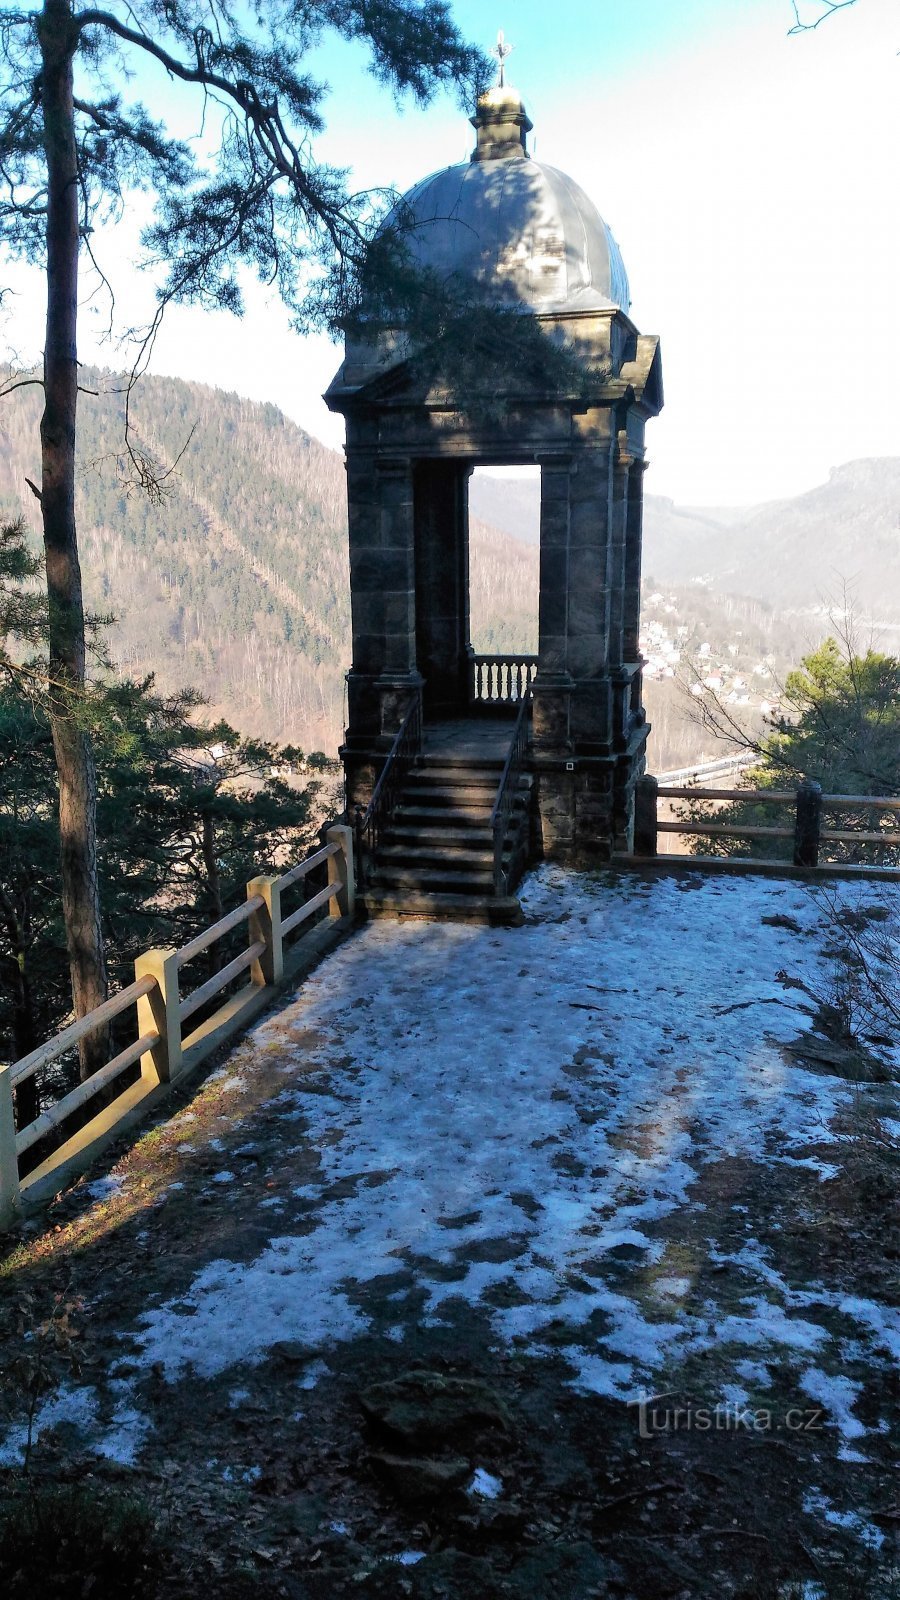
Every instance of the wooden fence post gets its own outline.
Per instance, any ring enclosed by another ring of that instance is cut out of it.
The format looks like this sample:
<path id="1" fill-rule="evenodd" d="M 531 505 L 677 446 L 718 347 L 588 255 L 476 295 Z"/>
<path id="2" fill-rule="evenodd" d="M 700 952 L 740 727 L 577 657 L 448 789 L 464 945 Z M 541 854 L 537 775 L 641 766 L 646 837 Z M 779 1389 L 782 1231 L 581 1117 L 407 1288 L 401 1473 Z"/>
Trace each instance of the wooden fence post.
<path id="1" fill-rule="evenodd" d="M 259 894 L 266 904 L 252 912 L 249 921 L 249 934 L 250 942 L 262 941 L 266 948 L 250 968 L 252 982 L 259 987 L 275 985 L 282 981 L 284 969 L 283 954 L 280 878 L 273 876 L 260 876 L 250 881 L 246 887 L 248 900 Z"/>
<path id="2" fill-rule="evenodd" d="M 658 781 L 653 775 L 645 774 L 636 781 L 634 792 L 634 837 L 633 852 L 636 856 L 656 858 L 658 841 L 657 822 Z"/>
<path id="3" fill-rule="evenodd" d="M 329 844 L 340 844 L 340 852 L 328 857 L 328 883 L 338 885 L 336 899 L 329 901 L 329 915 L 335 918 L 355 916 L 354 830 L 349 826 L 336 824 L 327 829 L 326 838 Z"/>
<path id="4" fill-rule="evenodd" d="M 807 867 L 816 867 L 818 863 L 822 815 L 822 792 L 820 784 L 814 781 L 805 780 L 798 787 L 796 794 L 794 849 L 793 861 L 796 866 Z"/>
<path id="5" fill-rule="evenodd" d="M 138 1037 L 156 1030 L 160 1038 L 140 1060 L 143 1077 L 162 1082 L 169 1082 L 177 1077 L 182 1065 L 180 1003 L 177 952 L 169 949 L 152 949 L 139 956 L 135 962 L 135 975 L 137 979 L 150 976 L 156 980 L 154 987 L 137 1001 Z"/>
<path id="6" fill-rule="evenodd" d="M 20 1195 L 12 1082 L 12 1065 L 0 1066 L 0 1228 L 8 1226 L 14 1219 L 20 1208 Z"/>

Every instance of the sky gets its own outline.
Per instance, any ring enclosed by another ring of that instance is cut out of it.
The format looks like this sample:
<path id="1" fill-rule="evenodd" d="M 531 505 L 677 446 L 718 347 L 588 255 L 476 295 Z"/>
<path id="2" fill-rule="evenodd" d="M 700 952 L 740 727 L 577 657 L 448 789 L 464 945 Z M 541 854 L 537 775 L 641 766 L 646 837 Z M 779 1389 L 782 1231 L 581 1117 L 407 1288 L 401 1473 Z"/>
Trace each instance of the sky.
<path id="1" fill-rule="evenodd" d="M 666 406 L 648 427 L 649 491 L 692 505 L 742 505 L 799 493 L 826 479 L 832 467 L 857 457 L 900 454 L 896 374 L 900 364 L 900 218 L 896 199 L 900 120 L 900 11 L 895 0 L 858 0 L 811 32 L 789 38 L 792 0 L 569 0 L 553 8 L 544 0 L 454 0 L 453 13 L 463 32 L 487 48 L 501 26 L 514 47 L 506 75 L 521 91 L 535 128 L 529 144 L 534 158 L 567 171 L 594 200 L 622 248 L 631 283 L 633 318 L 640 330 L 661 337 Z M 344 422 L 330 415 L 320 397 L 340 362 L 340 349 L 325 338 L 295 335 L 275 295 L 250 282 L 244 319 L 183 308 L 169 310 L 151 370 L 214 384 L 279 406 L 309 432 L 340 449 Z M 331 39 L 311 64 L 332 85 L 318 155 L 349 170 L 352 187 L 409 187 L 430 171 L 468 158 L 475 137 L 462 109 L 447 95 L 423 109 L 399 104 L 366 74 L 364 50 Z M 135 325 L 151 305 L 152 283 L 136 271 L 137 209 L 96 244 L 118 295 L 120 326 Z M 40 355 L 44 288 L 38 275 L 14 266 L 3 275 L 15 290 L 0 334 L 23 361 Z M 85 275 L 79 351 L 82 359 L 122 368 L 128 351 L 100 340 L 106 309 Z M 190 133 L 183 96 L 161 79 L 139 87 L 179 134 Z M 822 13 L 822 0 L 801 0 L 801 14 L 811 21 Z"/>

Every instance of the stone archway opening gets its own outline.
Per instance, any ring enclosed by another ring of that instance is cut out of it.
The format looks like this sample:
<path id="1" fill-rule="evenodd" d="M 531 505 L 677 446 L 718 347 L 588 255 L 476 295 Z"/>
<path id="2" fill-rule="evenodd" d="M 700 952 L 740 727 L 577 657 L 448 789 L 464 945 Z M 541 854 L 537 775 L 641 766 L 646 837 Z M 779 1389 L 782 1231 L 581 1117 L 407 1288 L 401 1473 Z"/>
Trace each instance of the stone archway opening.
<path id="1" fill-rule="evenodd" d="M 541 467 L 520 465 L 513 467 L 476 467 L 469 480 L 469 559 L 470 641 L 476 655 L 538 656 Z"/>

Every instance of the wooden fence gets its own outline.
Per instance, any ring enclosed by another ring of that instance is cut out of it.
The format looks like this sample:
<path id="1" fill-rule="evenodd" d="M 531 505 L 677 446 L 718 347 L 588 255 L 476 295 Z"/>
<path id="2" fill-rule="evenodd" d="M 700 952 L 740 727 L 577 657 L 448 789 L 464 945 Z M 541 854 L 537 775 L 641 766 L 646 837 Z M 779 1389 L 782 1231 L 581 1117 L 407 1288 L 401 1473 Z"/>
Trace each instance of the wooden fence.
<path id="1" fill-rule="evenodd" d="M 153 949 L 135 961 L 135 982 L 18 1062 L 0 1068 L 0 1227 L 19 1210 L 24 1193 L 39 1186 L 42 1195 L 55 1177 L 58 1185 L 86 1166 L 101 1147 L 135 1117 L 153 1091 L 183 1077 L 263 1009 L 281 985 L 303 964 L 300 944 L 287 945 L 288 938 L 325 907 L 333 919 L 353 916 L 355 897 L 352 828 L 335 825 L 326 831 L 327 844 L 281 876 L 259 876 L 247 884 L 247 901 L 178 950 Z M 104 1067 L 27 1124 L 17 1126 L 16 1097 L 19 1088 L 74 1047 L 84 1036 L 108 1025 L 131 1008 L 136 1008 L 135 1038 Z M 21 1158 L 36 1144 L 56 1132 L 95 1097 L 123 1078 L 140 1062 L 140 1076 L 135 1083 L 133 1073 L 109 1102 L 24 1178 L 20 1177 Z M 246 922 L 248 946 L 199 985 L 184 992 L 183 969 Z M 327 864 L 328 884 L 286 915 L 282 899 L 317 867 Z M 209 1012 L 212 1001 L 246 972 L 250 980 Z M 201 1010 L 208 1014 L 187 1033 L 184 1025 Z"/>
<path id="2" fill-rule="evenodd" d="M 900 848 L 900 832 L 895 829 L 834 828 L 823 826 L 823 814 L 849 810 L 900 815 L 900 798 L 823 794 L 819 783 L 805 782 L 790 790 L 720 789 L 659 783 L 652 775 L 640 778 L 635 787 L 634 855 L 643 858 L 657 858 L 659 834 L 665 832 L 717 839 L 780 840 L 791 841 L 791 865 L 809 870 L 825 864 L 839 871 L 842 864 L 828 859 L 830 845 L 839 844 Z M 658 800 L 732 802 L 793 808 L 791 825 L 771 825 L 696 819 L 660 820 L 658 816 Z M 886 867 L 885 871 L 900 871 L 899 867 Z M 753 865 L 753 858 L 740 858 Z"/>

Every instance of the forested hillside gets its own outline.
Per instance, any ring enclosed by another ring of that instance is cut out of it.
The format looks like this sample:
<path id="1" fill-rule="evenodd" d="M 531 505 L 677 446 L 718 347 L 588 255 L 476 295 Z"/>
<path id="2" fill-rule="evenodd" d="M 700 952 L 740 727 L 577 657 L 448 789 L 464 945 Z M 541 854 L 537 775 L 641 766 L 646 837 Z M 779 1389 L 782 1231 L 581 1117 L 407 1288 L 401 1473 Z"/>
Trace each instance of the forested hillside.
<path id="1" fill-rule="evenodd" d="M 96 612 L 114 615 L 108 638 L 116 664 L 134 676 L 154 672 L 163 691 L 191 685 L 207 697 L 211 710 L 252 735 L 334 752 L 343 727 L 343 678 L 351 657 L 343 458 L 307 435 L 276 408 L 197 384 L 150 376 L 141 381 L 132 405 L 136 443 L 159 464 L 177 462 L 159 505 L 135 487 L 124 453 L 124 398 L 118 376 L 83 368 L 80 408 L 79 526 L 87 604 Z M 845 552 L 843 576 L 860 578 L 861 596 L 877 597 L 881 616 L 894 612 L 900 539 L 887 511 L 897 463 L 853 463 L 832 474 L 831 485 L 779 508 L 697 514 L 649 498 L 645 565 L 653 585 L 664 583 L 666 625 L 679 624 L 682 661 L 703 641 L 748 671 L 764 655 L 779 677 L 828 631 L 827 618 L 814 608 L 833 571 L 823 564 Z M 538 552 L 527 510 L 536 486 L 477 476 L 472 483 L 471 593 L 473 643 L 482 651 L 534 650 L 537 638 Z M 25 387 L 7 399 L 0 420 L 0 511 L 28 516 L 37 540 L 37 506 L 24 480 L 38 477 L 39 389 Z M 655 724 L 653 761 L 660 768 L 707 754 L 690 702 L 670 673 L 654 682 L 648 672 L 647 704 Z M 751 556 L 751 526 L 769 553 L 765 560 Z M 784 615 L 789 602 L 810 608 L 806 617 Z"/>
<path id="2" fill-rule="evenodd" d="M 94 611 L 115 614 L 109 638 L 116 663 L 133 674 L 155 672 L 161 688 L 194 685 L 210 699 L 211 708 L 256 735 L 334 751 L 341 735 L 343 674 L 350 663 L 350 640 L 344 468 L 341 456 L 312 439 L 275 409 L 200 385 L 149 376 L 142 380 L 133 403 L 137 442 L 162 464 L 180 458 L 158 506 L 128 483 L 129 465 L 124 457 L 124 398 L 116 375 L 83 370 L 84 393 L 79 408 L 79 529 L 87 603 Z M 523 647 L 536 633 L 536 552 L 478 523 L 473 529 L 473 612 L 480 620 L 476 643 L 485 650 Z M 40 390 L 21 389 L 5 403 L 0 430 L 0 505 L 4 514 L 24 512 L 37 534 L 37 508 L 24 479 L 38 477 Z"/>
<path id="3" fill-rule="evenodd" d="M 214 710 L 228 713 L 260 735 L 301 735 L 305 744 L 332 744 L 340 718 L 341 669 L 345 664 L 348 613 L 343 468 L 339 457 L 304 434 L 275 409 L 182 381 L 146 378 L 133 406 L 141 445 L 164 462 L 184 453 L 159 505 L 129 486 L 123 457 L 124 401 L 113 375 L 84 371 L 83 384 L 104 392 L 80 397 L 78 515 L 87 602 L 93 609 L 116 614 L 110 637 L 114 659 L 134 673 L 155 671 L 163 688 L 192 684 L 209 697 Z M 0 439 L 0 489 L 4 510 L 36 512 L 23 479 L 37 476 L 39 391 L 26 388 L 7 402 Z"/>
<path id="4" fill-rule="evenodd" d="M 795 497 L 742 508 L 689 508 L 648 492 L 644 499 L 644 568 L 658 582 L 684 584 L 702 580 L 720 593 L 735 593 L 766 601 L 779 609 L 810 610 L 840 591 L 844 582 L 852 586 L 861 607 L 877 619 L 900 624 L 900 457 L 854 460 L 831 469 L 827 482 Z M 539 536 L 539 487 L 536 477 L 502 481 L 478 474 L 473 481 L 472 502 L 479 515 L 504 529 L 536 543 Z"/>

